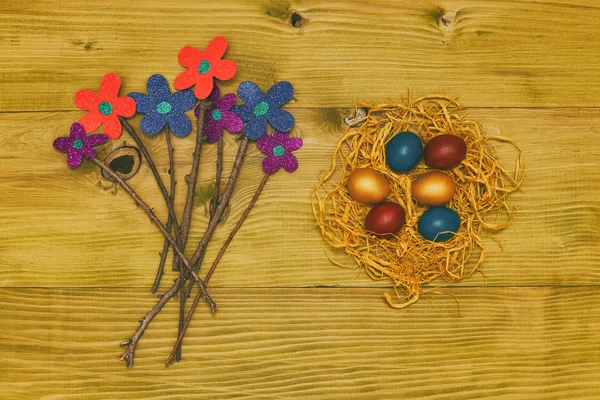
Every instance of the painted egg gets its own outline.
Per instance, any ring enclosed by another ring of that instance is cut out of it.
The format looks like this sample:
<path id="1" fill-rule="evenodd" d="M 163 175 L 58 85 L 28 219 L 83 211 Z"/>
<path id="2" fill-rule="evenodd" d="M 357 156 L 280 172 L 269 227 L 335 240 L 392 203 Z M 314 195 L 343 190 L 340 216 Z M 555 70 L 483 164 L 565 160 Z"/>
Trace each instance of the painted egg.
<path id="1" fill-rule="evenodd" d="M 350 195 L 356 201 L 367 204 L 376 204 L 385 200 L 390 193 L 390 186 L 388 181 L 384 175 L 375 169 L 369 168 L 360 168 L 352 171 L 347 180 L 346 185 Z"/>
<path id="2" fill-rule="evenodd" d="M 446 173 L 439 171 L 431 171 L 421 176 L 411 184 L 411 195 L 419 204 L 430 206 L 439 206 L 447 203 L 454 196 L 456 187 L 452 178 Z"/>
<path id="3" fill-rule="evenodd" d="M 418 224 L 418 231 L 424 238 L 431 241 L 440 242 L 450 239 L 458 230 L 460 226 L 460 216 L 452 209 L 440 206 L 441 207 L 433 207 L 424 212 L 419 219 Z"/>
<path id="4" fill-rule="evenodd" d="M 459 165 L 466 155 L 467 147 L 463 139 L 455 135 L 448 134 L 444 134 L 433 137 L 426 145 L 424 151 L 424 159 L 426 164 L 431 167 L 444 170 L 451 169 Z"/>
<path id="5" fill-rule="evenodd" d="M 386 238 L 398 232 L 403 226 L 405 222 L 405 210 L 399 204 L 391 202 L 384 202 L 372 208 L 367 215 L 365 221 L 365 229 L 373 233 L 380 238 Z"/>
<path id="6" fill-rule="evenodd" d="M 387 143 L 386 150 L 386 160 L 389 167 L 392 171 L 399 173 L 405 173 L 412 169 L 419 161 L 423 152 L 422 144 L 420 139 L 416 134 L 406 131 L 396 135 Z"/>

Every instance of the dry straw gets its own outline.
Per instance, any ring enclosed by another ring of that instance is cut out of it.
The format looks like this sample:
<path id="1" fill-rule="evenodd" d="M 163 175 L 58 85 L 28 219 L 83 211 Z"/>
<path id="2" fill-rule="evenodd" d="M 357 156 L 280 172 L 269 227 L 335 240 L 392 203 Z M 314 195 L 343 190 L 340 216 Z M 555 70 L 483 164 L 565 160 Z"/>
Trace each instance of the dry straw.
<path id="1" fill-rule="evenodd" d="M 388 303 L 395 308 L 403 308 L 417 301 L 420 295 L 435 288 L 424 290 L 422 285 L 443 277 L 445 285 L 470 276 L 479 269 L 486 255 L 483 237 L 505 228 L 513 217 L 513 211 L 507 204 L 507 196 L 520 186 L 524 175 L 521 151 L 511 139 L 499 136 L 486 136 L 481 125 L 466 118 L 466 113 L 455 100 L 440 96 L 426 96 L 399 104 L 365 105 L 369 110 L 363 124 L 357 129 L 351 127 L 341 139 L 335 151 L 331 168 L 319 175 L 319 182 L 312 194 L 313 213 L 325 241 L 335 248 L 344 250 L 374 280 L 392 280 L 397 299 L 385 293 Z M 418 233 L 417 224 L 419 217 L 427 208 L 417 204 L 411 197 L 411 184 L 417 177 L 430 169 L 421 161 L 409 174 L 397 174 L 386 168 L 385 145 L 397 133 L 406 130 L 419 134 L 424 144 L 435 135 L 452 134 L 462 137 L 467 145 L 467 154 L 461 165 L 448 172 L 456 182 L 456 193 L 448 206 L 456 211 L 461 219 L 461 226 L 456 235 L 446 242 L 436 243 L 426 240 Z M 389 200 L 399 203 L 406 211 L 406 224 L 397 235 L 390 239 L 379 239 L 364 231 L 364 219 L 371 207 L 354 201 L 349 195 L 345 185 L 350 171 L 361 167 L 371 167 L 384 174 L 392 185 Z M 496 152 L 490 141 L 506 142 L 519 150 L 515 169 L 511 174 L 499 164 Z M 343 265 L 329 258 L 334 264 Z"/>

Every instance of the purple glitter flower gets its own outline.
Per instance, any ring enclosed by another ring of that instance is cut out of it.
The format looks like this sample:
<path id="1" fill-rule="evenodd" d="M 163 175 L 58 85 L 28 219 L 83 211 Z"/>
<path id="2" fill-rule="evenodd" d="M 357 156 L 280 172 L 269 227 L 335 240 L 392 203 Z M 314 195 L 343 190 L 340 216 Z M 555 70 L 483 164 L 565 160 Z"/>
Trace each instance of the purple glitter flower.
<path id="1" fill-rule="evenodd" d="M 97 156 L 96 150 L 91 147 L 105 143 L 109 140 L 108 136 L 104 134 L 95 134 L 87 136 L 84 127 L 78 123 L 74 123 L 71 127 L 69 137 L 59 137 L 54 140 L 53 147 L 61 152 L 68 153 L 67 158 L 67 164 L 72 168 L 79 166 L 82 161 L 82 157 L 85 157 L 91 160 Z"/>
<path id="2" fill-rule="evenodd" d="M 206 137 L 208 143 L 213 143 L 217 141 L 225 128 L 230 132 L 235 133 L 240 132 L 243 128 L 243 122 L 241 118 L 230 110 L 234 105 L 237 98 L 234 93 L 227 94 L 221 98 L 220 95 L 220 90 L 215 81 L 213 90 L 209 98 L 213 107 L 205 112 L 204 121 L 204 127 L 203 132 Z M 193 112 L 197 118 L 199 114 L 199 106 L 197 106 Z"/>
<path id="3" fill-rule="evenodd" d="M 298 161 L 292 152 L 301 148 L 303 143 L 300 138 L 289 138 L 289 133 L 276 131 L 271 135 L 265 134 L 256 141 L 257 147 L 268 156 L 263 160 L 262 166 L 265 173 L 272 174 L 276 172 L 282 167 L 288 172 L 293 173 L 298 167 Z"/>

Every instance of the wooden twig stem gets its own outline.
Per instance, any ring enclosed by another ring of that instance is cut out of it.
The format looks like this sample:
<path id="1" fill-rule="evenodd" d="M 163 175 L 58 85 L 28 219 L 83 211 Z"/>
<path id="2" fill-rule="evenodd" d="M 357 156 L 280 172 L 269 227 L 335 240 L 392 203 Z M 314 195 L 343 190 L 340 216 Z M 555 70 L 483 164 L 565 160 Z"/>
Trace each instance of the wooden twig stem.
<path id="1" fill-rule="evenodd" d="M 170 190 L 170 194 L 169 198 L 172 205 L 174 203 L 176 182 L 175 177 L 173 148 L 170 136 L 171 131 L 167 128 L 165 132 L 165 136 L 167 144 L 169 159 Z M 154 283 L 151 289 L 151 293 L 156 293 L 159 287 L 161 279 L 164 273 L 164 265 L 165 265 L 169 247 L 169 243 L 167 239 L 165 239 L 162 251 L 161 256 Z M 169 213 L 168 220 L 166 226 L 167 231 L 171 232 L 173 221 Z"/>
<path id="2" fill-rule="evenodd" d="M 202 146 L 205 139 L 203 131 L 204 129 L 204 116 L 208 105 L 206 101 L 201 101 L 200 103 L 199 114 L 196 123 L 197 133 L 195 147 L 192 159 L 192 165 L 190 174 L 186 176 L 186 182 L 188 187 L 181 224 L 179 228 L 182 241 L 185 246 L 189 233 L 197 180 L 199 169 L 200 159 Z M 174 259 L 174 269 L 178 269 L 176 266 L 178 260 Z"/>
<path id="3" fill-rule="evenodd" d="M 254 206 L 266 184 L 270 175 L 270 174 L 265 173 L 254 195 L 246 209 L 232 230 L 216 257 L 204 280 L 206 284 L 210 279 L 215 269 L 234 237 L 241 227 L 243 223 L 248 216 Z"/>
<path id="4" fill-rule="evenodd" d="M 154 310 L 158 308 L 158 312 L 149 312 L 144 318 L 144 323 L 139 326 L 132 337 L 137 337 L 139 339 L 152 320 L 162 308 L 180 289 L 184 282 L 178 278 L 167 292 L 161 296 L 159 301 L 153 309 Z M 230 193 L 227 199 L 227 202 L 233 190 L 234 185 L 238 175 L 242 160 L 247 149 L 248 142 L 247 138 L 243 137 L 241 143 L 228 182 L 226 189 Z M 214 221 L 218 222 L 225 207 L 218 207 L 214 214 L 209 221 L 209 227 L 213 225 Z M 129 351 L 129 347 L 133 347 L 134 350 L 137 342 L 133 343 L 131 340 L 123 344 L 128 346 L 128 350 L 123 354 L 127 356 L 131 355 L 131 362 L 133 362 L 133 350 Z M 205 247 L 203 251 L 202 248 L 197 259 L 204 255 Z M 221 201 L 219 205 L 226 204 Z M 129 358 L 122 358 L 127 361 Z M 197 252 L 200 247 L 201 242 L 198 247 Z M 128 363 L 128 367 L 131 368 L 131 367 Z M 220 214 L 218 214 L 220 208 Z"/>
<path id="5" fill-rule="evenodd" d="M 172 204 L 170 201 L 170 196 L 158 171 L 155 164 L 142 140 L 125 118 L 119 116 L 119 119 L 125 129 L 137 144 L 153 174 L 167 205 L 169 215 L 172 219 L 172 223 L 179 227 L 178 220 Z M 176 236 L 177 242 L 178 240 L 178 236 Z"/>
<path id="6" fill-rule="evenodd" d="M 217 142 L 217 157 L 216 166 L 215 185 L 210 205 L 210 216 L 212 217 L 215 213 L 219 203 L 220 195 L 220 188 L 222 171 L 223 167 L 222 163 L 223 157 L 223 137 L 221 134 Z"/>
<path id="7" fill-rule="evenodd" d="M 265 174 L 248 206 L 232 230 L 219 252 L 205 278 L 205 282 L 207 285 L 217 266 L 229 245 L 254 206 L 266 184 L 270 175 L 265 173 Z M 186 317 L 183 326 L 178 335 L 172 351 L 165 363 L 167 366 L 176 358 L 177 350 L 181 345 L 184 336 L 198 304 L 202 297 L 200 292 L 198 292 Z"/>
<path id="8" fill-rule="evenodd" d="M 184 211 L 182 225 L 180 232 L 182 243 L 186 245 L 188 236 L 192 211 L 192 207 L 195 194 L 195 188 L 199 167 L 200 156 L 202 145 L 205 139 L 203 132 L 204 126 L 204 118 L 208 105 L 206 101 L 201 101 L 198 116 L 196 122 L 197 131 L 196 146 L 193 156 L 192 168 L 190 174 L 187 178 L 188 184 L 188 191 Z M 181 285 L 181 292 L 179 297 L 180 306 L 178 334 L 182 331 L 185 315 L 185 307 L 187 298 L 185 295 L 185 285 Z M 222 163 L 222 142 L 220 139 L 218 145 L 217 169 L 218 171 Z M 176 268 L 176 263 L 174 258 L 173 269 L 179 269 L 180 273 L 180 278 L 185 281 L 184 272 L 182 268 Z M 180 361 L 181 357 L 181 346 L 179 346 L 175 357 L 176 361 Z M 218 194 L 218 182 L 213 191 L 213 197 Z M 212 206 L 209 215 L 209 221 L 214 214 Z M 220 179 L 220 173 L 217 171 L 217 183 Z"/>
<path id="9" fill-rule="evenodd" d="M 199 108 L 199 113 L 196 122 L 196 140 L 194 152 L 192 158 L 192 165 L 190 173 L 186 178 L 188 187 L 181 224 L 178 231 L 182 248 L 185 248 L 189 232 L 194 200 L 202 147 L 203 143 L 205 139 L 204 134 L 204 116 L 208 105 L 206 101 L 200 101 Z M 180 308 L 178 332 L 182 329 L 185 315 L 185 300 L 182 289 L 180 296 Z M 173 259 L 173 270 L 179 270 L 182 281 L 185 280 L 185 270 L 179 266 L 179 258 L 174 256 Z M 177 353 L 177 361 L 181 360 L 181 347 Z M 182 288 L 186 287 L 182 284 Z"/>
<path id="10" fill-rule="evenodd" d="M 209 305 L 213 313 L 216 312 L 216 305 L 207 292 L 205 283 L 192 268 L 193 267 L 180 249 L 175 240 L 167 230 L 163 223 L 157 217 L 150 206 L 142 200 L 134 190 L 104 163 L 96 158 L 89 160 L 103 170 L 123 187 L 124 190 L 129 194 L 139 207 L 140 207 L 147 213 L 151 220 L 159 229 L 168 241 L 171 246 L 191 275 L 197 283 L 204 298 Z"/>
<path id="11" fill-rule="evenodd" d="M 170 289 L 160 297 L 157 303 L 144 317 L 140 319 L 140 325 L 133 334 L 130 339 L 119 344 L 122 346 L 127 346 L 126 350 L 120 355 L 120 360 L 125 361 L 128 369 L 132 368 L 134 360 L 134 355 L 137 344 L 143 335 L 147 327 L 157 314 L 161 311 L 164 306 L 174 295 L 180 288 L 182 281 L 178 278 Z"/>
<path id="12" fill-rule="evenodd" d="M 232 194 L 241 166 L 249 142 L 248 137 L 244 136 L 241 140 L 233 167 L 226 186 L 220 200 L 213 219 L 210 220 L 206 230 L 201 240 L 198 245 L 194 254 L 190 260 L 190 264 L 194 267 L 194 272 L 198 272 L 200 268 L 207 246 L 219 222 Z M 192 284 L 190 284 L 185 291 L 185 298 L 189 297 L 192 289 Z"/>

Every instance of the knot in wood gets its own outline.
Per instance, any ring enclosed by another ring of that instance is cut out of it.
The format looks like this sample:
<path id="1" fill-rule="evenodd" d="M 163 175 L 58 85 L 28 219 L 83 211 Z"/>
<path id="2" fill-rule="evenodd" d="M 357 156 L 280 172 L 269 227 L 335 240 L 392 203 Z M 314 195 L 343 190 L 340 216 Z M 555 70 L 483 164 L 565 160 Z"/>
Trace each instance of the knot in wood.
<path id="1" fill-rule="evenodd" d="M 453 28 L 456 18 L 456 16 L 457 12 L 455 11 L 445 10 L 438 20 L 438 26 L 443 30 L 449 30 Z"/>
<path id="2" fill-rule="evenodd" d="M 301 28 L 305 21 L 305 18 L 300 14 L 296 12 L 293 12 L 290 17 L 290 23 L 292 27 L 297 28 Z"/>

